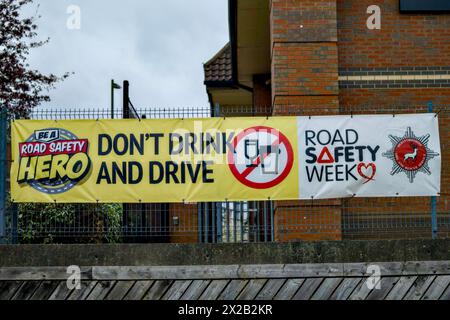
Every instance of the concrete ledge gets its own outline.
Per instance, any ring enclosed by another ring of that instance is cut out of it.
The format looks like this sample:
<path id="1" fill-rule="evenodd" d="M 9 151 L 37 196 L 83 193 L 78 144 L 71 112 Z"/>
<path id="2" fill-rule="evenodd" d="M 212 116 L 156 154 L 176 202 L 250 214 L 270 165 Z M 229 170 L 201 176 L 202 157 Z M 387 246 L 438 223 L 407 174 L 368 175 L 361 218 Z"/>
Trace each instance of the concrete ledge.
<path id="1" fill-rule="evenodd" d="M 337 263 L 368 262 L 381 261 L 386 262 L 435 261 L 450 260 L 450 239 L 444 240 L 378 241 L 311 242 L 256 244 L 129 244 L 107 245 L 11 245 L 0 246 L 0 267 L 12 267 L 67 266 L 71 265 L 88 266 L 162 266 L 203 265 L 300 264 Z"/>

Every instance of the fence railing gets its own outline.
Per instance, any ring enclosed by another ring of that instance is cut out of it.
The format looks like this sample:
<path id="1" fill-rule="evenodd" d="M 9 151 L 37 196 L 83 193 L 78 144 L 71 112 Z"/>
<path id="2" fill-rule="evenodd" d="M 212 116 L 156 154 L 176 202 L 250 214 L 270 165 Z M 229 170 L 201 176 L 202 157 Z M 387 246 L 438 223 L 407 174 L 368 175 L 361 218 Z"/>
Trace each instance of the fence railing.
<path id="1" fill-rule="evenodd" d="M 433 111 L 439 113 L 441 141 L 443 154 L 442 175 L 442 195 L 437 198 L 359 198 L 318 201 L 285 201 L 204 203 L 150 204 L 39 204 L 32 203 L 18 204 L 8 202 L 6 209 L 6 227 L 7 241 L 15 243 L 85 243 L 116 242 L 203 243 L 252 242 L 363 239 L 432 239 L 432 229 L 437 228 L 435 236 L 441 238 L 450 238 L 450 145 L 450 107 L 435 106 Z M 408 106 L 394 107 L 344 106 L 339 109 L 313 109 L 306 106 L 286 106 L 273 108 L 246 106 L 233 106 L 190 108 L 138 108 L 137 112 L 141 118 L 153 119 L 166 118 L 198 118 L 244 116 L 299 115 L 313 116 L 329 114 L 393 114 L 430 112 L 428 105 L 414 107 Z M 52 109 L 35 109 L 29 118 L 42 120 L 107 119 L 113 117 L 108 109 L 75 109 L 56 108 Z M 122 118 L 122 112 L 117 110 L 113 118 Z"/>

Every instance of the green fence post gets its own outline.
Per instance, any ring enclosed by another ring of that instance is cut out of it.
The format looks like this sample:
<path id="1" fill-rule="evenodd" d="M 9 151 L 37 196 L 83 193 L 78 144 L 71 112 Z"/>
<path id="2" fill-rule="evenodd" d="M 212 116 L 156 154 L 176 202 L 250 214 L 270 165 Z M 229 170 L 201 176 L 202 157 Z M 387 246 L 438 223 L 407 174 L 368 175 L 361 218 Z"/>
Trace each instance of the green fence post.
<path id="1" fill-rule="evenodd" d="M 7 114 L 5 109 L 2 109 L 0 115 L 0 178 L 0 243 L 6 242 L 6 210 L 7 212 L 6 203 L 6 196 L 7 164 Z"/>
<path id="2" fill-rule="evenodd" d="M 438 238 L 438 226 L 437 207 L 437 198 L 438 197 L 435 196 L 431 197 L 431 219 L 432 235 L 432 239 L 434 240 Z M 429 113 L 433 113 L 433 103 L 429 101 L 428 106 L 428 111 Z"/>

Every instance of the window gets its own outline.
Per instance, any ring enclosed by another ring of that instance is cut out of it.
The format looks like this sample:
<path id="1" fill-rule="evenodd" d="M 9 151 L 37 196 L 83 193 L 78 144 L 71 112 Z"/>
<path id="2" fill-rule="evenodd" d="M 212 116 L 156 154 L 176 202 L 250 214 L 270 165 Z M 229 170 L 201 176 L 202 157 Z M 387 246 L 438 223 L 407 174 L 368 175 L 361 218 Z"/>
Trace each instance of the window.
<path id="1" fill-rule="evenodd" d="M 434 13 L 445 12 L 450 12 L 450 0 L 400 0 L 400 11 L 403 13 L 431 13 L 436 12 Z"/>

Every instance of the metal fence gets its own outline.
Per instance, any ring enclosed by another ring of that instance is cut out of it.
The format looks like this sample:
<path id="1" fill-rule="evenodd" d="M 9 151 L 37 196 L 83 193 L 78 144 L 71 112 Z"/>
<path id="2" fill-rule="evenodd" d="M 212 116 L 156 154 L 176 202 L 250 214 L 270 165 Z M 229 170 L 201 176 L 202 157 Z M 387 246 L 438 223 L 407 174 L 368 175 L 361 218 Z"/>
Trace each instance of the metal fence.
<path id="1" fill-rule="evenodd" d="M 434 107 L 434 111 L 439 114 L 441 139 L 443 156 L 442 193 L 440 197 L 404 198 L 359 198 L 318 201 L 288 201 L 201 203 L 155 204 L 35 204 L 31 203 L 21 204 L 8 203 L 6 209 L 6 225 L 7 241 L 14 243 L 109 243 L 127 242 L 190 243 L 273 242 L 319 240 L 408 239 L 446 238 L 450 236 L 450 155 L 448 151 L 450 138 L 450 107 Z M 305 106 L 287 106 L 272 108 L 245 106 L 223 106 L 212 108 L 145 108 L 136 110 L 139 117 L 148 119 L 171 118 L 198 118 L 244 116 L 299 115 L 313 116 L 329 114 L 384 114 L 425 113 L 430 111 L 430 106 L 404 107 L 375 107 L 371 106 L 343 107 L 339 109 L 312 109 Z M 89 119 L 111 119 L 111 111 L 104 109 L 59 109 L 37 109 L 31 113 L 30 118 L 45 120 Z M 122 111 L 116 111 L 114 118 L 122 118 Z"/>

